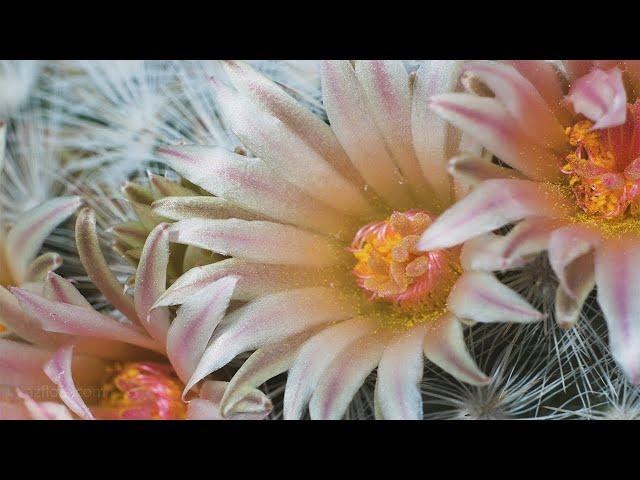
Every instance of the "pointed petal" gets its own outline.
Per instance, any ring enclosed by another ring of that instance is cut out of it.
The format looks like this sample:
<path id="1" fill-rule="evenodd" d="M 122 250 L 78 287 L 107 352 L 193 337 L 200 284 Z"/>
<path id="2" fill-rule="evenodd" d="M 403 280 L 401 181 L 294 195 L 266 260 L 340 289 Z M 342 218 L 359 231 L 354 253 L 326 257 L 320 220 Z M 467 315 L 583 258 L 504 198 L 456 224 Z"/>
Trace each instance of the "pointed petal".
<path id="1" fill-rule="evenodd" d="M 160 296 L 166 291 L 167 273 L 167 268 L 169 260 L 169 233 L 170 225 L 165 223 L 157 225 L 147 238 L 136 273 L 134 301 L 136 311 L 141 323 L 153 338 L 161 345 L 166 345 L 166 337 L 170 322 L 168 309 L 161 308 L 151 311 L 153 305 Z"/>
<path id="2" fill-rule="evenodd" d="M 123 287 L 111 271 L 101 251 L 96 230 L 96 221 L 95 212 L 87 207 L 79 212 L 76 224 L 75 238 L 79 257 L 83 266 L 92 282 L 111 304 L 131 321 L 137 323 L 138 319 L 132 298 L 125 294 Z"/>
<path id="3" fill-rule="evenodd" d="M 70 410 L 85 420 L 93 420 L 94 418 L 92 414 L 80 396 L 75 386 L 71 372 L 71 366 L 73 351 L 73 344 L 69 344 L 60 348 L 51 359 L 44 367 L 44 371 L 51 381 L 58 386 L 60 397 Z"/>
<path id="4" fill-rule="evenodd" d="M 239 257 L 257 262 L 280 264 L 316 266 L 327 266 L 336 263 L 343 255 L 329 240 L 318 235 L 306 232 L 292 226 L 262 221 L 248 221 L 236 219 L 216 220 L 190 219 L 173 224 L 170 231 L 171 242 L 192 245 L 225 255 Z"/>
<path id="5" fill-rule="evenodd" d="M 298 352 L 300 347 L 318 329 L 310 329 L 301 334 L 290 337 L 280 342 L 266 346 L 254 352 L 243 364 L 231 380 L 222 400 L 221 408 L 226 417 L 235 406 L 239 402 L 258 386 L 270 379 L 288 370 Z"/>
<path id="6" fill-rule="evenodd" d="M 370 213 L 370 207 L 358 188 L 343 177 L 316 151 L 297 135 L 295 129 L 253 105 L 249 100 L 216 82 L 215 86 L 218 102 L 233 131 L 245 146 L 288 181 L 310 196 L 348 215 L 362 216 Z"/>
<path id="7" fill-rule="evenodd" d="M 65 303 L 87 308 L 93 310 L 92 306 L 73 285 L 72 283 L 65 279 L 54 273 L 49 273 L 47 276 L 44 289 L 44 297 L 52 301 Z"/>
<path id="8" fill-rule="evenodd" d="M 582 76 L 573 83 L 567 97 L 568 101 L 572 103 L 574 110 L 595 122 L 592 129 L 605 129 L 625 124 L 627 111 L 627 95 L 622 79 L 622 73 L 617 67 L 607 71 L 596 68 L 586 75 Z"/>
<path id="9" fill-rule="evenodd" d="M 496 98 L 480 97 L 475 95 L 463 93 L 452 93 L 433 96 L 430 100 L 430 108 L 439 115 L 477 140 L 486 148 L 504 162 L 531 178 L 537 180 L 554 180 L 560 176 L 559 172 L 556 155 L 532 142 L 525 133 L 520 130 L 515 120 L 503 105 Z"/>
<path id="10" fill-rule="evenodd" d="M 39 282 L 45 279 L 48 273 L 53 271 L 60 267 L 63 261 L 61 256 L 59 254 L 52 252 L 48 252 L 41 255 L 31 262 L 25 276 L 25 283 Z"/>
<path id="11" fill-rule="evenodd" d="M 428 328 L 424 325 L 419 325 L 393 339 L 384 351 L 378 367 L 375 391 L 375 398 L 376 410 L 383 420 L 421 420 L 423 416 L 423 404 L 419 385 L 423 375 L 423 350 L 425 335 Z"/>
<path id="12" fill-rule="evenodd" d="M 160 199 L 154 202 L 152 206 L 154 213 L 172 220 L 182 220 L 194 217 L 208 219 L 215 219 L 238 218 L 248 220 L 253 220 L 263 218 L 260 216 L 252 213 L 245 210 L 222 198 L 217 197 L 199 196 L 183 196 L 181 197 L 172 197 Z"/>
<path id="13" fill-rule="evenodd" d="M 221 410 L 220 406 L 224 392 L 228 387 L 228 382 L 218 381 L 208 381 L 203 383 L 201 391 L 200 398 L 191 400 L 188 407 L 187 418 L 191 420 L 261 420 L 269 414 L 272 408 L 271 401 L 263 393 L 256 389 L 252 389 L 241 401 L 237 403 L 227 417 L 223 416 Z"/>
<path id="14" fill-rule="evenodd" d="M 579 280 L 575 286 L 574 299 L 569 295 L 561 285 L 557 287 L 555 300 L 555 316 L 557 324 L 564 329 L 570 329 L 577 323 L 584 303 L 595 286 L 595 280 L 593 262 L 591 262 L 590 269 L 584 272 L 585 273 Z"/>
<path id="15" fill-rule="evenodd" d="M 11 290 L 20 303 L 25 312 L 35 318 L 39 318 L 45 331 L 88 337 L 106 338 L 119 341 L 161 352 L 164 350 L 159 348 L 152 339 L 148 337 L 141 331 L 95 311 L 73 305 L 50 301 L 21 289 L 13 288 Z"/>
<path id="16" fill-rule="evenodd" d="M 9 267 L 17 284 L 21 284 L 24 280 L 30 263 L 35 257 L 47 236 L 53 231 L 55 227 L 71 216 L 82 203 L 79 197 L 59 197 L 48 201 L 27 212 L 10 231 L 6 239 L 5 248 L 9 255 Z"/>
<path id="17" fill-rule="evenodd" d="M 640 261 L 640 244 L 636 238 L 608 239 L 600 245 L 595 254 L 595 275 L 598 301 L 607 322 L 611 352 L 613 356 L 634 384 L 640 383 L 640 296 L 637 292 L 637 286 L 640 281 L 640 271 L 637 267 Z"/>
<path id="18" fill-rule="evenodd" d="M 281 88 L 273 82 L 257 72 L 244 62 L 228 61 L 223 64 L 235 88 L 248 97 L 260 108 L 277 118 L 290 128 L 300 138 L 320 155 L 347 179 L 356 185 L 360 185 L 362 180 L 357 171 L 352 165 L 330 127 L 318 117 L 303 107 Z"/>
<path id="19" fill-rule="evenodd" d="M 43 330 L 37 318 L 33 318 L 24 311 L 15 297 L 5 288 L 0 286 L 0 323 L 10 331 L 15 333 L 25 340 L 38 345 L 53 348 L 57 346 L 60 341 L 64 341 L 64 337 L 48 332 Z"/>
<path id="20" fill-rule="evenodd" d="M 496 165 L 489 160 L 472 154 L 462 154 L 449 159 L 447 170 L 452 176 L 470 186 L 475 186 L 484 180 L 505 178 L 503 179 L 519 179 L 524 178 L 517 170 Z"/>
<path id="21" fill-rule="evenodd" d="M 6 122 L 0 120 L 0 178 L 2 177 L 4 166 L 5 155 L 6 135 L 7 126 Z"/>
<path id="22" fill-rule="evenodd" d="M 223 198 L 249 211 L 281 221 L 327 233 L 333 232 L 350 222 L 345 216 L 313 199 L 281 178 L 261 160 L 232 153 L 218 147 L 188 146 L 171 146 L 157 149 L 157 154 L 165 163 L 195 184 L 213 194 Z"/>
<path id="23" fill-rule="evenodd" d="M 131 221 L 118 224 L 111 228 L 111 230 L 117 238 L 119 240 L 131 248 L 142 248 L 146 240 L 149 231 L 138 221 Z"/>
<path id="24" fill-rule="evenodd" d="M 162 176 L 149 173 L 149 179 L 154 195 L 154 199 L 158 199 L 164 197 L 172 197 L 193 196 L 196 192 L 179 184 L 178 182 L 170 180 Z"/>
<path id="25" fill-rule="evenodd" d="M 237 276 L 239 280 L 233 293 L 233 299 L 245 301 L 280 291 L 313 285 L 316 275 L 312 269 L 300 268 L 282 265 L 256 263 L 236 258 L 230 258 L 212 264 L 194 268 L 188 271 L 175 281 L 157 301 L 154 307 L 179 305 L 213 282 L 227 276 Z"/>
<path id="26" fill-rule="evenodd" d="M 569 145 L 562 126 L 558 121 L 536 88 L 512 66 L 494 61 L 470 61 L 463 66 L 463 75 L 477 76 L 496 96 L 501 103 L 515 120 L 522 131 L 526 133 L 530 140 L 544 147 L 552 148 L 561 152 Z"/>
<path id="27" fill-rule="evenodd" d="M 354 165 L 358 170 L 367 184 L 389 203 L 400 208 L 409 206 L 410 198 L 403 178 L 388 151 L 383 139 L 368 110 L 365 98 L 353 68 L 348 61 L 323 61 L 321 68 L 323 99 L 331 127 Z"/>
<path id="28" fill-rule="evenodd" d="M 225 365 L 240 353 L 259 348 L 267 344 L 273 343 L 306 330 L 328 322 L 341 320 L 353 315 L 353 305 L 340 297 L 331 288 L 317 287 L 282 292 L 260 298 L 228 314 L 222 325 L 218 328 L 209 346 L 204 353 L 192 377 L 185 388 L 185 392 L 189 391 L 195 384 L 207 375 Z"/>
<path id="29" fill-rule="evenodd" d="M 468 351 L 464 339 L 462 324 L 454 315 L 447 313 L 429 325 L 424 341 L 424 353 L 429 360 L 460 381 L 474 385 L 487 385 L 490 380 L 478 367 Z"/>
<path id="30" fill-rule="evenodd" d="M 365 97 L 367 106 L 376 125 L 396 164 L 404 177 L 412 187 L 414 192 L 421 198 L 433 197 L 433 193 L 423 174 L 422 170 L 413 149 L 413 143 L 411 127 L 411 112 L 412 104 L 409 74 L 402 61 L 361 60 L 355 63 L 355 72 Z"/>
<path id="31" fill-rule="evenodd" d="M 378 364 L 388 340 L 388 335 L 377 333 L 365 337 L 358 340 L 336 357 L 326 369 L 317 386 L 310 401 L 309 408 L 311 419 L 332 420 L 338 420 L 343 417 L 353 397 L 363 384 L 367 377 Z"/>
<path id="32" fill-rule="evenodd" d="M 465 270 L 475 270 L 490 271 L 503 270 L 520 267 L 524 265 L 539 253 L 547 249 L 551 233 L 562 225 L 562 221 L 546 218 L 531 218 L 520 222 L 504 236 L 492 234 L 488 234 L 471 239 L 463 245 L 460 257 L 462 265 Z"/>
<path id="33" fill-rule="evenodd" d="M 530 322 L 542 320 L 544 316 L 527 303 L 524 298 L 499 281 L 491 274 L 484 272 L 465 272 L 458 280 L 450 292 L 447 303 L 449 310 L 461 319 L 469 319 L 479 322 Z"/>
<path id="34" fill-rule="evenodd" d="M 167 354 L 176 372 L 183 382 L 188 381 L 192 374 L 208 344 L 215 329 L 224 316 L 238 279 L 234 277 L 225 277 L 209 285 L 182 305 L 178 310 L 175 318 L 172 322 L 167 335 Z"/>
<path id="35" fill-rule="evenodd" d="M 38 402 L 18 388 L 17 395 L 23 400 L 25 408 L 28 410 L 29 414 L 33 420 L 73 420 L 71 413 L 66 406 L 58 403 L 48 402 Z"/>
<path id="36" fill-rule="evenodd" d="M 593 276 L 593 258 L 592 253 L 602 241 L 601 235 L 596 231 L 580 225 L 569 225 L 555 231 L 550 235 L 548 253 L 549 262 L 565 292 L 573 299 L 577 299 L 583 286 L 585 272 L 589 272 L 589 276 Z"/>
<path id="37" fill-rule="evenodd" d="M 429 109 L 429 98 L 434 95 L 451 92 L 457 87 L 462 61 L 452 60 L 434 60 L 423 63 L 417 70 L 413 85 L 411 123 L 413 143 L 414 149 L 424 175 L 443 204 L 441 208 L 445 207 L 451 198 L 451 181 L 446 172 L 446 161 L 458 151 L 458 137 L 454 134 L 453 129 L 447 122 Z"/>
<path id="38" fill-rule="evenodd" d="M 422 235 L 417 247 L 423 251 L 451 247 L 478 235 L 484 234 L 511 223 L 530 216 L 558 218 L 563 216 L 569 205 L 564 197 L 553 186 L 524 180 L 487 180 L 481 184 L 468 195 L 455 204 L 433 222 Z"/>
<path id="39" fill-rule="evenodd" d="M 364 336 L 372 333 L 376 326 L 374 322 L 366 318 L 354 318 L 326 328 L 306 342 L 299 351 L 288 373 L 284 399 L 284 420 L 299 419 L 304 415 L 304 411 L 320 379 L 333 360 L 348 347 Z"/>

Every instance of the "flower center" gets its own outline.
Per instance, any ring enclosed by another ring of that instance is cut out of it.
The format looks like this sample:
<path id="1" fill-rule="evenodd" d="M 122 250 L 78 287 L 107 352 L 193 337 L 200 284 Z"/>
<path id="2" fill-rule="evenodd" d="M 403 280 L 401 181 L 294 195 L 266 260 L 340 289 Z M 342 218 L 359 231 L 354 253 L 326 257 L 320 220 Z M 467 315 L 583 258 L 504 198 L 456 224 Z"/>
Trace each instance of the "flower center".
<path id="1" fill-rule="evenodd" d="M 433 220 L 433 216 L 423 211 L 410 210 L 403 213 L 395 212 L 386 220 L 369 224 L 361 228 L 355 236 L 350 249 L 358 262 L 352 271 L 360 288 L 367 292 L 371 301 L 382 300 L 404 307 L 426 306 L 431 310 L 437 310 L 445 307 L 448 294 L 453 284 L 461 272 L 457 254 L 450 250 L 440 250 L 428 252 L 418 252 L 415 248 L 421 234 Z"/>
<path id="2" fill-rule="evenodd" d="M 150 362 L 137 362 L 135 363 L 117 364 L 109 370 L 110 379 L 102 386 L 102 400 L 100 405 L 108 417 L 114 419 L 142 419 L 177 420 L 186 418 L 186 405 L 181 398 L 181 394 L 184 387 L 171 367 L 167 365 Z"/>
<path id="3" fill-rule="evenodd" d="M 617 218 L 627 215 L 634 217 L 640 217 L 640 133 L 640 102 L 628 106 L 627 121 L 621 126 L 600 130 L 592 130 L 593 124 L 590 120 L 579 121 L 572 127 L 567 128 L 570 144 L 575 150 L 567 156 L 561 171 L 567 175 L 578 205 L 587 214 L 606 219 Z"/>

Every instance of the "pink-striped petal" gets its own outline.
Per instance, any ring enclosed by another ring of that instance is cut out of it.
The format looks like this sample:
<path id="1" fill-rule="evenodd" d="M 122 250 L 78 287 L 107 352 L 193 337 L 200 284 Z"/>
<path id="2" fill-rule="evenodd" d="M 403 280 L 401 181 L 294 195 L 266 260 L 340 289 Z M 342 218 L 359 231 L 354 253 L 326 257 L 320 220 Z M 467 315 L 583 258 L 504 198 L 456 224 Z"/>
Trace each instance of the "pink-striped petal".
<path id="1" fill-rule="evenodd" d="M 460 319 L 471 320 L 484 323 L 503 322 L 532 322 L 542 320 L 545 316 L 533 308 L 524 298 L 496 279 L 492 274 L 484 272 L 465 272 L 454 285 L 449 295 L 447 303 L 448 309 Z"/>
<path id="2" fill-rule="evenodd" d="M 607 71 L 596 68 L 589 73 L 577 79 L 571 86 L 567 99 L 572 104 L 575 111 L 585 116 L 594 122 L 593 129 L 606 129 L 624 124 L 626 120 L 627 108 L 627 95 L 622 79 L 622 73 L 617 67 Z"/>
<path id="3" fill-rule="evenodd" d="M 464 270 L 476 270 L 487 271 L 504 270 L 523 266 L 541 252 L 547 249 L 552 232 L 562 225 L 562 221 L 548 218 L 531 218 L 520 222 L 507 234 L 503 236 L 492 234 L 488 234 L 471 239 L 463 245 L 460 258 Z"/>
<path id="4" fill-rule="evenodd" d="M 362 185 L 362 179 L 352 164 L 329 126 L 317 116 L 303 107 L 280 87 L 273 82 L 257 72 L 244 62 L 228 61 L 223 63 L 232 83 L 237 90 L 251 99 L 255 105 L 282 121 L 286 125 L 311 148 L 316 151 L 339 172 L 347 179 L 357 185 Z"/>
<path id="5" fill-rule="evenodd" d="M 36 420 L 73 420 L 71 413 L 65 405 L 59 403 L 49 402 L 37 402 L 30 396 L 18 388 L 17 393 L 18 397 L 22 399 L 31 419 Z"/>
<path id="6" fill-rule="evenodd" d="M 201 379 L 225 365 L 240 353 L 256 349 L 268 344 L 277 342 L 288 337 L 325 323 L 345 319 L 354 314 L 353 307 L 350 303 L 340 297 L 331 288 L 315 287 L 282 292 L 260 298 L 230 313 L 216 331 L 210 345 L 205 351 L 192 377 L 187 384 L 185 392 L 189 391 Z"/>
<path id="7" fill-rule="evenodd" d="M 248 221 L 236 219 L 216 220 L 190 219 L 174 223 L 170 230 L 170 238 L 172 242 L 196 246 L 225 255 L 238 257 L 257 262 L 321 267 L 335 264 L 342 256 L 337 246 L 333 245 L 329 239 L 299 229 L 288 225 L 262 221 Z"/>
<path id="8" fill-rule="evenodd" d="M 640 243 L 633 237 L 609 239 L 601 244 L 595 252 L 595 274 L 598 302 L 603 312 L 608 328 L 610 349 L 613 356 L 634 384 L 640 384 L 640 296 L 637 291 L 637 287 L 640 282 L 640 271 L 637 267 L 640 262 Z"/>
<path id="9" fill-rule="evenodd" d="M 243 364 L 232 378 L 221 402 L 221 408 L 225 416 L 229 415 L 234 407 L 239 402 L 258 386 L 289 369 L 298 352 L 300 347 L 312 334 L 316 333 L 317 329 L 311 329 L 272 345 L 266 346 L 254 352 Z"/>
<path id="10" fill-rule="evenodd" d="M 71 282 L 54 273 L 49 273 L 46 278 L 44 290 L 44 297 L 52 301 L 66 303 L 90 309 L 94 307 L 87 301 Z"/>
<path id="11" fill-rule="evenodd" d="M 557 155 L 551 151 L 533 143 L 527 135 L 519 128 L 517 122 L 505 107 L 495 98 L 481 97 L 466 93 L 451 93 L 434 96 L 430 100 L 430 108 L 443 118 L 470 135 L 501 160 L 533 180 L 552 181 L 559 178 L 558 160 Z"/>
<path id="12" fill-rule="evenodd" d="M 375 328 L 375 322 L 366 318 L 354 318 L 326 328 L 321 332 L 315 335 L 303 345 L 289 369 L 284 398 L 284 420 L 299 419 L 304 415 L 304 411 L 323 374 L 334 359 L 338 356 L 347 348 L 363 336 L 371 334 Z"/>
<path id="13" fill-rule="evenodd" d="M 35 257 L 47 236 L 61 223 L 70 217 L 81 205 L 80 197 L 59 197 L 47 201 L 39 206 L 27 212 L 9 232 L 6 239 L 5 248 L 8 255 L 8 265 L 17 284 L 21 284 L 24 280 L 30 263 Z"/>
<path id="14" fill-rule="evenodd" d="M 419 325 L 393 339 L 384 351 L 378 367 L 375 391 L 375 407 L 377 418 L 391 420 L 421 420 L 423 416 L 423 404 L 419 385 L 423 375 L 423 351 L 425 335 L 428 328 L 424 325 Z"/>
<path id="15" fill-rule="evenodd" d="M 27 314 L 40 320 L 43 329 L 48 332 L 61 333 L 83 337 L 94 337 L 115 340 L 161 352 L 165 350 L 160 347 L 142 331 L 134 327 L 121 323 L 115 319 L 86 308 L 58 302 L 53 302 L 21 289 L 13 288 L 11 290 Z"/>
<path id="16" fill-rule="evenodd" d="M 521 179 L 523 177 L 517 170 L 499 166 L 493 163 L 488 159 L 471 154 L 462 154 L 454 157 L 449 160 L 447 168 L 448 172 L 456 179 L 470 186 L 475 186 L 484 180 L 505 178 L 503 179 Z"/>
<path id="17" fill-rule="evenodd" d="M 476 76 L 492 91 L 530 140 L 544 147 L 551 148 L 562 152 L 568 145 L 567 138 L 562 127 L 536 88 L 512 66 L 502 63 L 491 61 L 470 61 L 463 66 L 463 75 L 469 75 Z"/>
<path id="18" fill-rule="evenodd" d="M 296 134 L 296 130 L 280 120 L 255 106 L 246 98 L 216 82 L 214 85 L 220 107 L 231 128 L 245 146 L 288 181 L 310 196 L 346 214 L 358 216 L 368 215 L 371 211 L 367 202 L 357 187 L 340 175 L 319 153 Z"/>
<path id="19" fill-rule="evenodd" d="M 446 248 L 462 243 L 471 238 L 491 231 L 527 217 L 539 217 L 562 218 L 570 206 L 568 202 L 553 186 L 525 180 L 497 179 L 485 181 L 464 198 L 460 200 L 435 220 L 423 234 L 418 244 L 418 248 L 423 251 Z"/>
<path id="20" fill-rule="evenodd" d="M 96 229 L 96 220 L 95 213 L 92 209 L 86 208 L 80 211 L 76 222 L 75 239 L 79 257 L 83 266 L 92 282 L 112 305 L 134 323 L 138 323 L 138 318 L 132 298 L 124 293 L 124 288 L 111 271 L 100 247 Z"/>
<path id="21" fill-rule="evenodd" d="M 156 302 L 154 307 L 180 305 L 208 285 L 226 276 L 235 276 L 239 279 L 233 294 L 232 299 L 247 301 L 262 296 L 285 290 L 309 286 L 316 283 L 317 272 L 309 268 L 300 268 L 283 265 L 256 263 L 237 258 L 231 258 L 200 267 L 196 267 L 188 271 L 178 278 Z"/>
<path id="22" fill-rule="evenodd" d="M 50 385 L 49 381 L 42 370 L 43 366 L 47 362 L 51 355 L 50 351 L 23 343 L 6 339 L 0 339 L 0 386 L 21 386 L 25 388 L 33 386 Z"/>
<path id="23" fill-rule="evenodd" d="M 444 208 L 451 199 L 451 181 L 446 172 L 446 161 L 457 152 L 459 139 L 454 133 L 454 129 L 448 123 L 429 108 L 429 98 L 435 95 L 455 91 L 460 73 L 461 61 L 435 60 L 422 63 L 416 73 L 413 85 L 411 123 L 414 150 L 421 166 L 423 174 L 443 204 L 440 208 Z"/>
<path id="24" fill-rule="evenodd" d="M 251 212 L 325 233 L 335 232 L 351 221 L 339 212 L 315 200 L 281 178 L 261 160 L 232 153 L 218 147 L 190 146 L 174 146 L 157 149 L 157 155 L 172 168 L 198 186 Z"/>
<path id="25" fill-rule="evenodd" d="M 429 360 L 460 381 L 474 385 L 487 385 L 491 380 L 478 367 L 468 351 L 464 339 L 463 326 L 454 315 L 447 313 L 429 325 L 424 340 L 424 354 Z"/>
<path id="26" fill-rule="evenodd" d="M 338 420 L 343 417 L 353 397 L 363 384 L 367 377 L 379 362 L 388 340 L 388 335 L 378 333 L 370 335 L 358 340 L 336 357 L 326 369 L 319 381 L 309 403 L 309 411 L 312 420 Z"/>
<path id="27" fill-rule="evenodd" d="M 170 322 L 168 308 L 157 308 L 152 311 L 152 307 L 158 298 L 166 291 L 167 271 L 169 259 L 169 224 L 162 223 L 155 227 L 148 237 L 142 252 L 141 258 L 136 272 L 134 302 L 136 311 L 141 323 L 153 338 L 161 345 L 165 345 Z"/>
<path id="28" fill-rule="evenodd" d="M 167 335 L 167 354 L 176 372 L 183 382 L 188 381 L 192 374 L 208 344 L 215 329 L 224 316 L 238 279 L 234 277 L 225 277 L 209 285 L 183 304 L 178 310 L 175 318 L 172 322 Z"/>
<path id="29" fill-rule="evenodd" d="M 252 389 L 246 396 L 235 405 L 233 410 L 226 416 L 222 415 L 220 405 L 225 391 L 228 387 L 228 382 L 218 381 L 208 381 L 203 383 L 199 399 L 190 400 L 187 415 L 188 420 L 260 420 L 266 417 L 272 411 L 272 405 L 270 400 L 263 393 L 256 389 Z"/>
<path id="30" fill-rule="evenodd" d="M 433 196 L 433 192 L 423 174 L 422 169 L 414 152 L 411 125 L 411 117 L 412 101 L 409 74 L 402 61 L 361 60 L 356 62 L 355 67 L 356 76 L 362 88 L 368 109 L 391 155 L 402 174 L 419 198 L 427 199 Z"/>
<path id="31" fill-rule="evenodd" d="M 384 141 L 368 110 L 365 97 L 352 66 L 348 61 L 323 61 L 321 67 L 321 75 L 324 103 L 332 129 L 352 162 L 367 184 L 383 198 L 392 205 L 402 208 L 410 206 L 410 198 L 405 179 L 403 178 L 388 151 Z"/>
<path id="32" fill-rule="evenodd" d="M 261 216 L 247 211 L 222 198 L 205 196 L 183 196 L 181 197 L 172 197 L 159 199 L 152 204 L 152 208 L 155 213 L 166 218 L 177 221 L 195 217 L 199 218 L 212 219 L 241 218 L 239 219 L 252 220 L 261 219 Z"/>
<path id="33" fill-rule="evenodd" d="M 57 385 L 60 397 L 69 409 L 84 420 L 93 420 L 94 418 L 92 414 L 81 397 L 76 388 L 71 371 L 71 365 L 73 353 L 73 344 L 69 344 L 60 348 L 43 368 L 45 373 L 53 383 Z"/>

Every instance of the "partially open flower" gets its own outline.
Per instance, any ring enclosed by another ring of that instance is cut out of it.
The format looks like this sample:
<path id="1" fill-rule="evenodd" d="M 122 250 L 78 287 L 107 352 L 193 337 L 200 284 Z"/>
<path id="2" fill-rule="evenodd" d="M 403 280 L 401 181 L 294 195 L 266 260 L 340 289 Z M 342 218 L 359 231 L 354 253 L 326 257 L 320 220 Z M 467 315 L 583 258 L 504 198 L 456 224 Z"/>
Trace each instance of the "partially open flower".
<path id="1" fill-rule="evenodd" d="M 640 279 L 635 263 L 640 261 L 640 220 L 638 213 L 639 120 L 640 65 L 637 61 L 614 62 L 566 62 L 571 87 L 564 98 L 559 73 L 548 62 L 517 62 L 505 63 L 478 61 L 467 63 L 463 69 L 467 85 L 484 85 L 473 94 L 458 93 L 434 96 L 430 101 L 431 109 L 478 140 L 511 170 L 471 156 L 453 163 L 452 172 L 466 179 L 475 178 L 475 190 L 437 219 L 421 237 L 417 250 L 427 251 L 437 248 L 448 248 L 473 238 L 463 249 L 463 265 L 486 270 L 499 270 L 521 265 L 541 251 L 547 250 L 550 263 L 559 280 L 556 296 L 556 317 L 561 326 L 570 327 L 577 321 L 583 302 L 597 283 L 598 301 L 607 321 L 612 353 L 633 382 L 640 383 L 640 300 L 633 287 Z M 513 222 L 519 222 L 506 236 L 499 236 L 490 232 Z"/>
<path id="2" fill-rule="evenodd" d="M 188 333 L 205 323 L 215 327 L 212 337 L 201 335 L 207 350 L 194 364 L 177 365 L 177 373 L 190 375 L 185 392 L 243 352 L 254 351 L 232 379 L 222 398 L 222 414 L 232 411 L 250 390 L 284 371 L 289 371 L 284 400 L 284 418 L 302 418 L 308 405 L 311 418 L 342 418 L 352 398 L 372 370 L 378 367 L 375 398 L 378 418 L 422 418 L 422 403 L 418 384 L 422 375 L 423 355 L 447 372 L 468 383 L 482 385 L 488 381 L 465 348 L 462 322 L 538 321 L 542 316 L 490 274 L 462 269 L 458 249 L 432 249 L 425 253 L 415 249 L 420 232 L 455 200 L 454 187 L 446 171 L 446 158 L 460 150 L 474 147 L 427 109 L 428 96 L 456 88 L 459 62 L 431 62 L 410 75 L 401 61 L 328 62 L 321 67 L 324 101 L 331 127 L 302 107 L 274 83 L 239 62 L 224 63 L 234 90 L 214 78 L 217 100 L 231 129 L 253 156 L 216 147 L 183 145 L 159 148 L 158 153 L 170 167 L 212 196 L 166 197 L 153 206 L 177 222 L 166 228 L 169 241 L 214 252 L 231 258 L 189 270 L 153 303 L 152 312 L 181 304 L 167 344 L 181 351 L 191 348 Z M 218 319 L 215 285 L 236 277 L 232 306 L 223 320 Z"/>

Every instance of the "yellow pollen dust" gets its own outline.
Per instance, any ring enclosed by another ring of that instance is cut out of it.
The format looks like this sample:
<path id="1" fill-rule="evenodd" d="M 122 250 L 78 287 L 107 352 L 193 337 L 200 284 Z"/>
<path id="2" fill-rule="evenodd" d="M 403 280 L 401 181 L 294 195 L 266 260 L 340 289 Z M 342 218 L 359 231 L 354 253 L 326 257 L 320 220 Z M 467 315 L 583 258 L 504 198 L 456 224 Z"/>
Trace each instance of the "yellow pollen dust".
<path id="1" fill-rule="evenodd" d="M 446 312 L 446 300 L 449 292 L 461 272 L 457 252 L 446 250 L 423 252 L 417 251 L 416 246 L 422 233 L 432 221 L 432 217 L 424 211 L 411 210 L 403 213 L 395 212 L 386 220 L 370 224 L 359 230 L 355 237 L 350 250 L 353 254 L 357 262 L 352 271 L 358 285 L 367 295 L 368 301 L 363 304 L 362 314 L 379 318 L 384 327 L 396 329 L 405 329 L 421 323 L 435 319 Z"/>

